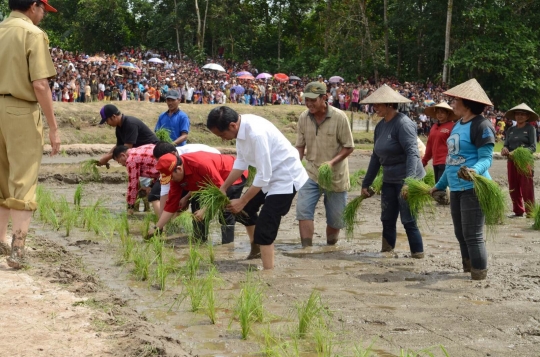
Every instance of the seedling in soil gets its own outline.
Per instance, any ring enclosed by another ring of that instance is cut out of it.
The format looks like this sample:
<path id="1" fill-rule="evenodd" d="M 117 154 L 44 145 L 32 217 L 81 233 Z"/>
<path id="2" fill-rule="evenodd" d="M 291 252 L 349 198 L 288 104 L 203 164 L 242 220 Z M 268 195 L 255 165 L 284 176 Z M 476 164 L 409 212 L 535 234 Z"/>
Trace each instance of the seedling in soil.
<path id="1" fill-rule="evenodd" d="M 123 235 L 125 236 L 121 236 L 122 254 L 123 261 L 127 263 L 127 262 L 131 261 L 133 251 L 136 245 L 136 243 L 132 238 L 130 235 Z"/>
<path id="2" fill-rule="evenodd" d="M 186 292 L 183 297 L 189 296 L 191 305 L 191 311 L 196 312 L 200 310 L 203 306 L 203 301 L 207 294 L 207 286 L 206 279 L 197 277 L 193 279 L 185 279 L 183 285 Z"/>
<path id="3" fill-rule="evenodd" d="M 212 324 L 215 324 L 217 320 L 216 309 L 216 297 L 214 288 L 216 284 L 220 284 L 221 280 L 215 266 L 211 266 L 207 273 L 205 278 L 206 300 L 206 313 L 210 320 Z"/>
<path id="4" fill-rule="evenodd" d="M 80 182 L 77 186 L 77 187 L 74 194 L 74 204 L 77 208 L 79 211 L 80 207 L 82 198 L 83 190 L 83 184 L 81 183 Z"/>
<path id="5" fill-rule="evenodd" d="M 194 236 L 193 215 L 192 213 L 186 210 L 179 214 L 172 222 L 173 225 L 182 229 L 184 233 L 185 233 L 189 236 L 187 237 L 192 237 Z"/>
<path id="6" fill-rule="evenodd" d="M 334 343 L 335 333 L 331 331 L 328 327 L 327 323 L 324 319 L 320 319 L 313 333 L 313 337 L 315 344 L 316 349 L 318 356 L 325 357 L 330 357 L 334 355 L 333 351 L 335 346 Z"/>
<path id="7" fill-rule="evenodd" d="M 319 167 L 318 174 L 318 184 L 320 188 L 327 191 L 327 192 L 331 192 L 332 190 L 333 178 L 333 173 L 332 169 L 328 163 L 324 163 Z"/>
<path id="8" fill-rule="evenodd" d="M 297 303 L 296 307 L 298 316 L 298 331 L 297 329 L 298 336 L 302 338 L 305 337 L 308 332 L 312 327 L 314 323 L 318 321 L 323 320 L 325 316 L 329 315 L 329 313 L 321 302 L 320 293 L 314 289 L 306 302 L 302 303 Z"/>
<path id="9" fill-rule="evenodd" d="M 158 288 L 162 291 L 164 291 L 166 287 L 166 282 L 168 277 L 171 273 L 175 271 L 177 262 L 174 258 L 168 259 L 160 259 L 156 256 L 155 260 L 157 264 L 155 272 L 155 279 Z"/>
<path id="10" fill-rule="evenodd" d="M 71 231 L 72 229 L 75 225 L 79 217 L 79 211 L 75 210 L 70 210 L 66 212 L 65 212 L 62 218 L 62 222 L 66 230 L 66 237 L 70 236 Z"/>
<path id="11" fill-rule="evenodd" d="M 90 159 L 85 161 L 80 164 L 80 170 L 82 175 L 86 175 L 90 176 L 91 180 L 96 181 L 100 181 L 101 179 L 100 173 L 97 165 L 99 161 L 94 159 Z"/>
<path id="12" fill-rule="evenodd" d="M 163 263 L 163 259 L 164 241 L 157 236 L 154 236 L 150 241 L 153 251 L 156 257 L 158 263 Z"/>
<path id="13" fill-rule="evenodd" d="M 253 322 L 263 322 L 264 315 L 263 306 L 263 291 L 261 283 L 255 280 L 251 272 L 248 272 L 246 280 L 242 285 L 240 293 L 234 313 L 234 316 L 238 318 L 241 328 L 242 339 L 247 339 L 248 336 L 252 328 Z"/>
<path id="14" fill-rule="evenodd" d="M 365 348 L 361 345 L 355 344 L 353 348 L 353 357 L 372 357 L 373 355 L 373 350 L 372 352 L 373 344 L 372 342 L 367 348 Z"/>
<path id="15" fill-rule="evenodd" d="M 145 281 L 148 279 L 149 273 L 149 269 L 154 259 L 148 250 L 148 246 L 143 244 L 144 245 L 137 245 L 136 249 L 132 250 L 131 254 L 130 254 L 134 264 L 133 274 L 135 275 L 138 280 Z M 124 257 L 125 260 L 125 254 Z"/>
<path id="16" fill-rule="evenodd" d="M 188 280 L 192 280 L 196 279 L 199 271 L 201 260 L 201 255 L 199 250 L 199 246 L 195 243 L 190 242 L 189 249 L 188 260 L 187 258 L 186 264 L 183 269 L 184 271 L 184 275 L 186 275 Z"/>

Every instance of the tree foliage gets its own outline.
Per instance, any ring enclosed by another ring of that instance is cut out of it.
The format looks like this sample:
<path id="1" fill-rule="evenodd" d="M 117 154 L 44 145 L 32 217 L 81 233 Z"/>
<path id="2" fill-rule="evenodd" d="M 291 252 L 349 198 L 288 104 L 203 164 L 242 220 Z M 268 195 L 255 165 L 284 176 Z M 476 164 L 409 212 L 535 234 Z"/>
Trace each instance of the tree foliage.
<path id="1" fill-rule="evenodd" d="M 359 77 L 392 76 L 411 81 L 426 80 L 439 81 L 443 70 L 445 34 L 448 0 L 387 0 L 388 53 L 385 53 L 384 0 L 123 0 L 53 0 L 59 13 L 49 15 L 43 23 L 53 45 L 72 50 L 118 52 L 123 46 L 140 46 L 178 51 L 202 62 L 208 57 L 216 57 L 220 47 L 225 48 L 225 57 L 240 61 L 250 59 L 260 71 L 279 72 L 300 75 L 339 75 L 350 81 Z M 456 84 L 474 76 L 479 80 L 498 106 L 507 108 L 523 101 L 540 107 L 540 73 L 539 65 L 540 39 L 536 26 L 540 3 L 536 0 L 453 0 L 449 69 L 449 84 Z"/>

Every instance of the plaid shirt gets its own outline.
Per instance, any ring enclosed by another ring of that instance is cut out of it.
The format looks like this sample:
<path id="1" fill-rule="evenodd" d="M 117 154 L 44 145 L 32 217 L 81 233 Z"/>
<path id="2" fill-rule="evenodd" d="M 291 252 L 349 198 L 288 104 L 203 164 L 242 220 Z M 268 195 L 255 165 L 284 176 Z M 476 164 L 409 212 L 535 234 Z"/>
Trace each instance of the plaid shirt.
<path id="1" fill-rule="evenodd" d="M 129 155 L 126 161 L 126 166 L 129 178 L 128 189 L 126 197 L 127 199 L 127 204 L 131 205 L 135 204 L 139 187 L 139 178 L 142 177 L 157 179 L 159 178 L 159 173 L 155 168 L 157 161 L 153 156 L 154 143 L 134 148 L 129 149 L 128 153 Z"/>

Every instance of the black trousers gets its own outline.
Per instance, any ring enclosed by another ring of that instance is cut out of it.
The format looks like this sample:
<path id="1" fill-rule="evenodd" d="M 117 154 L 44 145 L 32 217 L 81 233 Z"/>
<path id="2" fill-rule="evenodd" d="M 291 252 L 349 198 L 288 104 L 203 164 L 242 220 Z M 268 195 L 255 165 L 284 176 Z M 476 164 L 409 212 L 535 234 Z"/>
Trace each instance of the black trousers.
<path id="1" fill-rule="evenodd" d="M 433 165 L 434 172 L 435 176 L 435 182 L 437 183 L 439 181 L 443 174 L 445 170 L 445 164 L 442 164 L 438 165 Z"/>

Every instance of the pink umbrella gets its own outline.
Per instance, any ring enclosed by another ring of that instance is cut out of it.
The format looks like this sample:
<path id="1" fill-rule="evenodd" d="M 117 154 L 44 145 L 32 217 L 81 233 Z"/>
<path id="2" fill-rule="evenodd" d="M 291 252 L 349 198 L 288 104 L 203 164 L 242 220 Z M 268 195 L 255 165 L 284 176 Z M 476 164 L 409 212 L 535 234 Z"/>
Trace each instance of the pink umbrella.
<path id="1" fill-rule="evenodd" d="M 243 71 L 236 73 L 236 76 L 241 77 L 239 76 L 247 75 L 252 76 L 252 74 L 250 72 L 246 71 Z"/>
<path id="2" fill-rule="evenodd" d="M 267 79 L 272 77 L 272 75 L 268 73 L 261 73 L 255 78 L 258 79 Z"/>
<path id="3" fill-rule="evenodd" d="M 250 74 L 245 74 L 238 77 L 240 79 L 244 79 L 251 80 L 256 79 Z"/>

